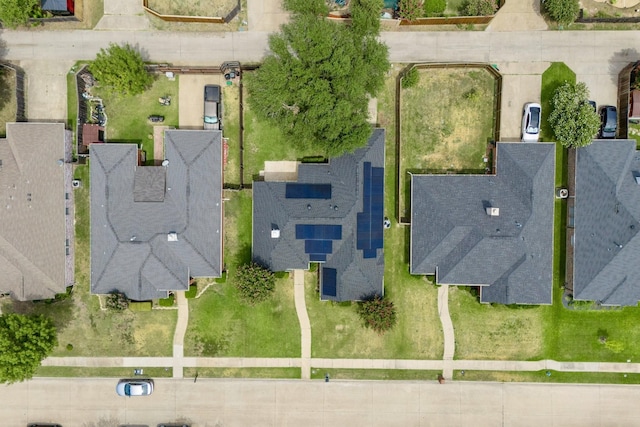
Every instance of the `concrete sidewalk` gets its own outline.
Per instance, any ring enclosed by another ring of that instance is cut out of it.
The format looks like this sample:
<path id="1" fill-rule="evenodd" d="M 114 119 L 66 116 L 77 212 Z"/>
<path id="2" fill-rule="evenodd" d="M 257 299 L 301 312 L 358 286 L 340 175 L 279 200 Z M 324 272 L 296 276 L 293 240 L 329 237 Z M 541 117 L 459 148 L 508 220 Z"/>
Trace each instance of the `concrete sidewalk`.
<path id="1" fill-rule="evenodd" d="M 505 4 L 500 8 L 486 29 L 486 31 L 498 32 L 529 31 L 534 31 L 547 30 L 548 26 L 541 14 L 540 9 L 540 0 L 506 0 Z"/>
<path id="2" fill-rule="evenodd" d="M 311 329 L 308 314 L 306 308 L 304 282 L 305 274 L 304 270 L 293 270 L 295 301 L 295 306 L 301 330 L 301 379 L 310 379 L 311 365 Z"/>

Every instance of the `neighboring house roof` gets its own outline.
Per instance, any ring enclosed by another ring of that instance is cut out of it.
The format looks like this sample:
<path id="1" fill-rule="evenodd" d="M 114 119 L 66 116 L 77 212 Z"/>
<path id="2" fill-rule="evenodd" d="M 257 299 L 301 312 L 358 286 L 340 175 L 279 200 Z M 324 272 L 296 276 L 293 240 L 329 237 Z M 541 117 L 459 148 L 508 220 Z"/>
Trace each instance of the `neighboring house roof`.
<path id="1" fill-rule="evenodd" d="M 91 291 L 95 294 L 105 294 L 118 291 L 135 301 L 166 297 L 170 290 L 187 290 L 190 277 L 220 277 L 222 267 L 222 147 L 220 131 L 167 130 L 164 139 L 166 166 L 138 166 L 137 145 L 120 143 L 94 144 L 90 147 L 91 156 Z"/>
<path id="2" fill-rule="evenodd" d="M 7 133 L 6 139 L 0 139 L 0 229 L 0 292 L 9 293 L 18 300 L 31 300 L 53 298 L 55 294 L 64 292 L 67 286 L 73 284 L 73 258 L 69 249 L 73 247 L 73 198 L 71 184 L 71 146 L 63 123 L 10 123 L 6 125 Z"/>
<path id="3" fill-rule="evenodd" d="M 636 305 L 640 299 L 640 265 L 639 261 L 640 245 L 640 154 L 636 149 L 636 140 L 596 140 L 589 146 L 577 149 L 576 154 L 575 206 L 573 210 L 574 228 L 574 272 L 573 295 L 575 299 L 597 301 L 607 305 Z"/>
<path id="4" fill-rule="evenodd" d="M 299 164 L 297 182 L 278 182 L 262 181 L 253 183 L 253 260 L 275 271 L 309 268 L 310 262 L 321 262 L 320 271 L 321 298 L 336 301 L 360 300 L 375 294 L 382 295 L 384 266 L 383 249 L 384 191 L 384 143 L 385 133 L 383 129 L 375 129 L 366 147 L 334 159 L 326 164 Z"/>
<path id="5" fill-rule="evenodd" d="M 481 286 L 481 301 L 508 304 L 550 304 L 552 300 L 552 267 L 555 147 L 552 143 L 497 143 L 496 154 L 497 158 L 496 175 L 413 175 L 411 185 L 411 226 L 410 269 L 412 274 L 435 275 L 438 284 Z M 487 213 L 487 208 L 499 208 L 493 217 Z"/>

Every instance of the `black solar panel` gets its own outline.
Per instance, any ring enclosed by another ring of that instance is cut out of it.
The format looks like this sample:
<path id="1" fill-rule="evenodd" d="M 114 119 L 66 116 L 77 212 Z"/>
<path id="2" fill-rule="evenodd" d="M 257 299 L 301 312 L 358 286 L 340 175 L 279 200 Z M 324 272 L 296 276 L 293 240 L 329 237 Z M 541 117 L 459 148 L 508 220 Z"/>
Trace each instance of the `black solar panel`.
<path id="1" fill-rule="evenodd" d="M 305 240 L 305 253 L 312 254 L 330 254 L 332 251 L 332 240 Z"/>
<path id="2" fill-rule="evenodd" d="M 325 225 L 303 224 L 296 224 L 296 239 L 328 240 L 340 240 L 342 237 L 342 225 Z"/>
<path id="3" fill-rule="evenodd" d="M 336 281 L 337 275 L 337 270 L 332 268 L 322 268 L 322 294 L 328 296 L 337 297 L 337 285 Z"/>
<path id="4" fill-rule="evenodd" d="M 357 249 L 363 250 L 363 258 L 375 258 L 377 254 L 377 250 L 383 247 L 384 194 L 384 168 L 372 167 L 370 162 L 363 163 L 363 211 L 357 214 L 356 244 Z"/>
<path id="5" fill-rule="evenodd" d="M 331 184 L 316 184 L 294 183 L 286 183 L 285 198 L 302 199 L 331 199 Z"/>
<path id="6" fill-rule="evenodd" d="M 326 260 L 326 254 L 311 254 L 309 255 L 311 263 L 312 262 L 325 262 Z"/>

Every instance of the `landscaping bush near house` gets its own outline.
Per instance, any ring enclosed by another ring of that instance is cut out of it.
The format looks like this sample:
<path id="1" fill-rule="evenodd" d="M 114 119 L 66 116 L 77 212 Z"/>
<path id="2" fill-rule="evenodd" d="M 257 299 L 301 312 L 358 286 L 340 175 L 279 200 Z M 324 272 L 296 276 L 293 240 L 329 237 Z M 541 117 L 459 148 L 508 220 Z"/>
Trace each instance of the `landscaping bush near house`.
<path id="1" fill-rule="evenodd" d="M 190 284 L 188 291 L 185 292 L 185 298 L 189 299 L 194 298 L 196 297 L 197 293 L 197 285 L 193 284 L 191 286 Z"/>
<path id="2" fill-rule="evenodd" d="M 493 15 L 498 9 L 498 4 L 496 0 L 466 0 L 462 5 L 460 12 L 462 15 L 469 16 L 484 16 Z"/>
<path id="3" fill-rule="evenodd" d="M 174 303 L 175 298 L 173 294 L 170 294 L 168 298 L 160 299 L 159 301 L 159 305 L 162 307 L 171 307 L 175 304 Z"/>
<path id="4" fill-rule="evenodd" d="M 127 298 L 124 294 L 116 292 L 108 295 L 105 302 L 106 308 L 115 311 L 122 311 L 128 308 L 129 302 Z"/>
<path id="5" fill-rule="evenodd" d="M 404 89 L 410 88 L 416 86 L 419 82 L 420 76 L 419 72 L 417 68 L 413 67 L 403 76 L 401 84 Z"/>
<path id="6" fill-rule="evenodd" d="M 551 19 L 562 25 L 567 25 L 572 23 L 577 19 L 580 9 L 579 0 L 546 0 L 544 3 L 544 8 Z"/>
<path id="7" fill-rule="evenodd" d="M 425 0 L 423 7 L 424 11 L 424 16 L 429 17 L 434 17 L 441 16 L 445 10 L 447 6 L 447 0 Z"/>
<path id="8" fill-rule="evenodd" d="M 362 302 L 358 305 L 358 313 L 366 326 L 381 334 L 393 328 L 397 321 L 397 314 L 393 302 L 388 299 L 384 299 L 378 295 L 376 295 L 372 298 Z"/>
<path id="9" fill-rule="evenodd" d="M 130 310 L 135 312 L 146 311 L 151 311 L 152 309 L 152 302 L 150 301 L 141 301 L 139 302 L 130 302 L 129 304 L 129 308 Z"/>
<path id="10" fill-rule="evenodd" d="M 400 0 L 399 5 L 398 13 L 401 19 L 405 19 L 409 21 L 413 21 L 422 16 L 423 12 L 421 5 L 421 0 Z"/>
<path id="11" fill-rule="evenodd" d="M 237 269 L 235 277 L 235 285 L 239 292 L 240 297 L 246 304 L 253 305 L 265 301 L 273 292 L 275 288 L 275 276 L 273 272 L 255 263 L 252 262 L 248 264 L 240 265 Z"/>

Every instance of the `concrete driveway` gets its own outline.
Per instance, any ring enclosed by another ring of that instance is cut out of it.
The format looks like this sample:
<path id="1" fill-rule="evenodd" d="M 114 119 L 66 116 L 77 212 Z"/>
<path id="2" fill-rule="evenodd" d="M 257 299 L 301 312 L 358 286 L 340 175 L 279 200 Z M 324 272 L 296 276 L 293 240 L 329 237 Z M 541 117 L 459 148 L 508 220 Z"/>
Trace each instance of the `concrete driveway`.
<path id="1" fill-rule="evenodd" d="M 184 129 L 203 129 L 204 103 L 204 86 L 208 84 L 217 84 L 221 86 L 225 85 L 224 77 L 220 75 L 183 74 L 179 76 L 179 128 Z M 224 121 L 224 111 L 222 118 Z"/>

